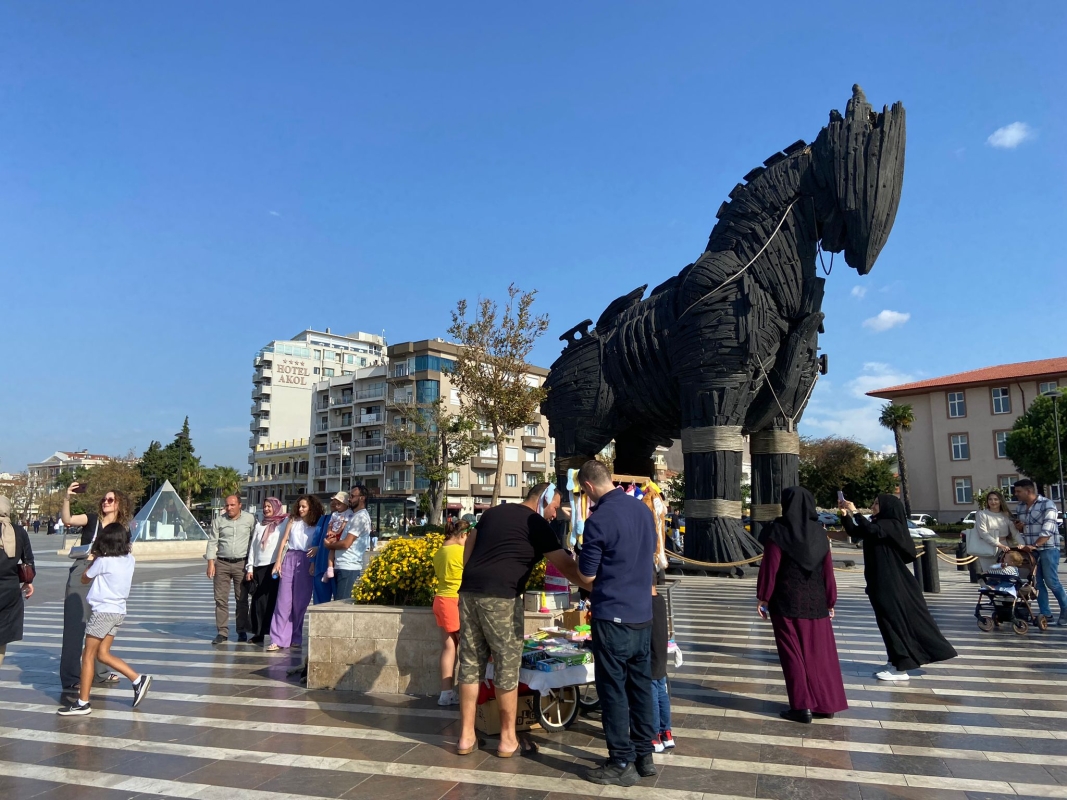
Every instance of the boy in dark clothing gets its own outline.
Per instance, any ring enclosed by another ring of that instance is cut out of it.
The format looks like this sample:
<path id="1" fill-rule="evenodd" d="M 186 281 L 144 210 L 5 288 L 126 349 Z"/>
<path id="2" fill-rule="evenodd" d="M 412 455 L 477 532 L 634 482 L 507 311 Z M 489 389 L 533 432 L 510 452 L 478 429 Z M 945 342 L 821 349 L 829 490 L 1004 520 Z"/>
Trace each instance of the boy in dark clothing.
<path id="1" fill-rule="evenodd" d="M 671 732 L 671 715 L 670 702 L 667 686 L 667 649 L 669 636 L 666 598 L 658 593 L 654 584 L 652 591 L 653 616 L 651 650 L 651 659 L 654 737 L 652 741 L 654 751 L 660 753 L 676 747 Z M 657 576 L 657 584 L 663 586 L 664 582 L 661 571 Z"/>

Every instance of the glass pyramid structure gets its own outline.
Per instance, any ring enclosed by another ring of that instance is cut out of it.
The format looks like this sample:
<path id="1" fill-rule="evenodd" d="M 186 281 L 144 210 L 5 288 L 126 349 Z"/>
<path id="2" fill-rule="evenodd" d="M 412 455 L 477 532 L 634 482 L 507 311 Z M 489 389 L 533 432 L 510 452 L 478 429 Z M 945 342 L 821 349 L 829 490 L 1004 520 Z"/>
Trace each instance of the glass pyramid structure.
<path id="1" fill-rule="evenodd" d="M 166 480 L 163 485 L 141 509 L 134 518 L 132 526 L 132 541 L 207 540 L 207 533 L 195 519 L 170 482 Z"/>

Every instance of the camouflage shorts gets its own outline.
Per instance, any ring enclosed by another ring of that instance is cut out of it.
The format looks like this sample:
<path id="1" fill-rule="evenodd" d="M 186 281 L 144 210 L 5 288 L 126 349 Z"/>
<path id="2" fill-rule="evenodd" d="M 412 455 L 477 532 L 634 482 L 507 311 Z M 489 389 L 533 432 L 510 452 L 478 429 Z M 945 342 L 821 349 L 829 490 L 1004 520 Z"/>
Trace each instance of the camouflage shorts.
<path id="1" fill-rule="evenodd" d="M 486 665 L 491 653 L 494 665 L 494 684 L 498 690 L 508 692 L 517 688 L 523 647 L 524 621 L 524 609 L 523 598 L 502 598 L 470 593 L 460 593 L 460 641 L 458 682 L 462 684 L 475 684 L 484 680 Z"/>

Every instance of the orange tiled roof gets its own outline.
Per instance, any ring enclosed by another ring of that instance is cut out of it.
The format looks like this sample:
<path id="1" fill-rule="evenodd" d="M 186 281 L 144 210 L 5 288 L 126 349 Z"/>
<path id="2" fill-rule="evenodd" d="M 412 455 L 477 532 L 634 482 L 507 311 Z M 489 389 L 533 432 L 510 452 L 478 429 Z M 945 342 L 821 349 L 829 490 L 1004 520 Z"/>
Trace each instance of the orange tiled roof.
<path id="1" fill-rule="evenodd" d="M 989 367 L 916 382 L 883 388 L 868 392 L 868 396 L 890 399 L 897 396 L 912 394 L 921 394 L 945 389 L 950 387 L 988 384 L 1006 381 L 1029 380 L 1045 377 L 1067 374 L 1067 357 L 1055 358 Z"/>

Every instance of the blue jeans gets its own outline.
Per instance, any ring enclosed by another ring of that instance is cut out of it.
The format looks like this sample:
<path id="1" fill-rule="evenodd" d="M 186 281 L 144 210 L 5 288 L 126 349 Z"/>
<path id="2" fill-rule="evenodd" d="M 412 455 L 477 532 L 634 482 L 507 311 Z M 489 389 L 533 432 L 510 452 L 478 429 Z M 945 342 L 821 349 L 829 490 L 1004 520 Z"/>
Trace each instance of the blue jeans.
<path id="1" fill-rule="evenodd" d="M 669 695 L 667 688 L 667 676 L 661 679 L 652 681 L 652 713 L 653 727 L 656 735 L 661 735 L 671 729 L 671 711 Z"/>
<path id="2" fill-rule="evenodd" d="M 1058 570 L 1060 551 L 1058 547 L 1048 547 L 1035 550 L 1039 571 L 1039 580 L 1038 603 L 1041 614 L 1047 618 L 1051 618 L 1051 610 L 1049 598 L 1049 589 L 1054 594 L 1060 607 L 1060 616 L 1067 616 L 1067 595 L 1059 579 Z"/>
<path id="3" fill-rule="evenodd" d="M 335 579 L 334 600 L 351 600 L 354 586 L 361 576 L 363 570 L 353 570 L 337 569 L 336 566 L 334 571 Z"/>
<path id="4" fill-rule="evenodd" d="M 650 646 L 651 640 L 651 625 L 637 630 L 626 625 L 593 618 L 591 627 L 596 689 L 601 702 L 602 721 L 609 757 L 617 763 L 631 763 L 639 756 L 651 754 L 653 750 L 652 740 L 656 734 L 652 725 L 653 707 Z"/>

